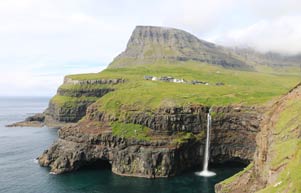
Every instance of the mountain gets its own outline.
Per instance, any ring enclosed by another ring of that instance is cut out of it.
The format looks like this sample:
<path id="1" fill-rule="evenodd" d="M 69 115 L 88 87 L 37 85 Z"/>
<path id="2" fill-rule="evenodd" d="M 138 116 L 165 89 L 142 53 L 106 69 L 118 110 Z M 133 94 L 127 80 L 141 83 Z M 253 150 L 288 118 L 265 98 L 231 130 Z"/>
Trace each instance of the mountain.
<path id="1" fill-rule="evenodd" d="M 256 71 L 261 71 L 263 67 L 282 68 L 280 71 L 287 71 L 286 67 L 299 67 L 301 64 L 301 54 L 295 55 L 288 55 L 270 52 L 266 53 L 262 53 L 250 48 L 236 48 L 226 47 L 198 39 L 196 36 L 182 30 L 172 28 L 149 26 L 137 26 L 134 30 L 128 42 L 126 50 L 116 57 L 109 66 L 109 68 L 116 68 L 158 63 L 170 63 L 182 61 L 194 61 L 217 65 L 227 68 L 232 68 L 241 70 Z"/>
<path id="2" fill-rule="evenodd" d="M 108 66 L 111 68 L 123 67 L 130 66 L 148 64 L 164 61 L 168 61 L 172 62 L 179 61 L 186 61 L 190 60 L 212 64 L 219 65 L 228 68 L 233 68 L 247 70 L 253 70 L 253 67 L 242 61 L 232 56 L 230 52 L 226 52 L 222 49 L 214 44 L 199 39 L 193 35 L 182 30 L 171 28 L 148 26 L 137 26 L 133 32 L 127 45 L 127 49 L 114 59 L 114 61 Z"/>

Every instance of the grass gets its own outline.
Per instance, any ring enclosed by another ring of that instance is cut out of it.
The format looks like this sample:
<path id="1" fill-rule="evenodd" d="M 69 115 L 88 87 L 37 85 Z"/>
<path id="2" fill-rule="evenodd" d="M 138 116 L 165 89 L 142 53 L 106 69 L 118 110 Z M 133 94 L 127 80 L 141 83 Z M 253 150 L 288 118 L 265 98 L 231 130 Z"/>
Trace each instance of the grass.
<path id="1" fill-rule="evenodd" d="M 194 134 L 190 132 L 181 132 L 177 133 L 177 134 L 172 141 L 171 145 L 172 144 L 175 145 L 179 145 L 189 142 L 191 140 L 195 140 L 199 141 L 203 139 L 205 135 L 205 131 L 203 131 L 197 134 Z"/>
<path id="2" fill-rule="evenodd" d="M 283 168 L 279 173 L 275 183 L 268 186 L 264 189 L 258 192 L 263 193 L 290 192 L 299 193 L 301 192 L 301 174 L 300 170 L 301 158 L 301 140 L 300 136 L 301 116 L 300 112 L 301 106 L 301 100 L 294 99 L 289 102 L 286 106 L 284 111 L 280 113 L 279 118 L 275 126 L 273 143 L 271 145 L 273 155 L 269 167 L 274 170 L 282 166 Z"/>
<path id="3" fill-rule="evenodd" d="M 129 139 L 135 139 L 143 141 L 150 141 L 151 139 L 148 134 L 149 134 L 150 130 L 149 128 L 138 124 L 126 123 L 117 122 L 113 122 L 112 124 L 111 122 L 112 132 L 114 136 L 116 136 Z"/>
<path id="4" fill-rule="evenodd" d="M 250 164 L 245 168 L 243 168 L 245 169 L 241 171 L 221 182 L 219 183 L 222 184 L 224 188 L 223 187 L 222 193 L 228 193 L 230 190 L 227 189 L 227 185 L 232 185 L 230 184 L 238 180 L 239 180 L 240 175 L 241 176 L 252 169 L 253 169 L 254 165 L 252 162 L 251 164 Z"/>
<path id="5" fill-rule="evenodd" d="M 106 90 L 106 89 L 113 90 L 113 86 L 112 85 L 100 84 L 83 84 L 79 85 L 67 84 L 63 84 L 63 85 L 59 87 L 58 92 L 59 95 L 73 97 L 81 97 L 79 96 L 93 97 L 93 96 L 97 97 L 98 96 Z M 95 100 L 96 102 L 97 98 Z"/>
<path id="6" fill-rule="evenodd" d="M 123 109 L 144 110 L 153 110 L 163 106 L 182 106 L 196 104 L 200 104 L 209 106 L 213 105 L 217 106 L 222 105 L 236 104 L 253 105 L 262 104 L 272 99 L 285 93 L 299 82 L 300 78 L 298 76 L 286 75 L 280 75 L 254 72 L 238 71 L 226 69 L 220 67 L 193 62 L 180 62 L 172 65 L 168 64 L 164 65 L 155 64 L 141 67 L 129 68 L 108 69 L 98 74 L 88 75 L 78 75 L 70 77 L 82 79 L 90 77 L 91 79 L 113 77 L 123 77 L 128 82 L 114 86 L 118 90 L 108 94 L 98 100 L 99 106 L 99 110 L 113 113 L 117 113 Z M 176 78 L 183 78 L 188 81 L 195 80 L 199 80 L 209 82 L 208 86 L 203 85 L 181 84 L 156 81 L 148 81 L 143 79 L 143 75 L 162 76 L 172 76 Z M 225 86 L 215 86 L 216 82 L 223 82 Z"/>
<path id="7" fill-rule="evenodd" d="M 279 114 L 279 116 L 275 123 L 272 129 L 272 134 L 273 136 L 270 140 L 268 156 L 268 161 L 265 163 L 264 170 L 259 174 L 263 176 L 272 174 L 269 178 L 273 182 L 268 182 L 267 186 L 263 189 L 260 190 L 256 193 L 277 193 L 284 192 L 301 193 L 301 172 L 300 168 L 301 160 L 301 140 L 300 136 L 301 120 L 301 113 L 300 115 L 301 104 L 300 97 L 297 97 L 290 99 L 283 105 L 283 109 Z M 239 179 L 241 175 L 250 170 L 253 166 L 253 163 L 241 172 L 225 180 L 221 183 L 223 187 L 222 192 L 225 193 L 231 192 L 231 184 L 235 182 L 239 183 Z"/>
<path id="8" fill-rule="evenodd" d="M 98 100 L 99 110 L 114 114 L 119 114 L 122 110 L 127 111 L 127 109 L 144 111 L 145 110 L 153 110 L 163 106 L 183 106 L 197 104 L 209 106 L 213 105 L 220 106 L 232 104 L 255 105 L 259 105 L 285 93 L 300 81 L 300 77 L 295 75 L 286 75 L 274 73 L 268 73 L 240 71 L 227 69 L 220 67 L 191 61 L 172 63 L 160 60 L 151 65 L 148 65 L 124 68 L 110 68 L 98 73 L 75 75 L 67 76 L 70 78 L 77 80 L 122 78 L 126 80 L 124 84 L 113 85 L 117 90 L 106 95 Z M 199 80 L 209 82 L 209 86 L 203 85 L 182 84 L 143 80 L 145 75 L 158 76 L 156 77 L 167 76 L 171 76 L 189 81 L 194 80 Z M 215 86 L 216 82 L 223 82 L 225 86 Z M 73 84 L 74 89 L 78 89 Z"/>
<path id="9" fill-rule="evenodd" d="M 60 86 L 59 89 L 66 90 L 78 91 L 87 90 L 89 91 L 90 90 L 92 91 L 98 89 L 103 89 L 112 87 L 104 84 L 103 85 L 99 84 L 80 84 L 82 85 L 78 84 L 64 84 Z"/>
<path id="10" fill-rule="evenodd" d="M 97 101 L 98 98 L 96 97 L 73 97 L 65 96 L 55 95 L 51 100 L 51 102 L 59 107 L 72 108 L 73 108 L 77 107 L 79 103 L 84 103 L 88 102 L 91 103 Z"/>

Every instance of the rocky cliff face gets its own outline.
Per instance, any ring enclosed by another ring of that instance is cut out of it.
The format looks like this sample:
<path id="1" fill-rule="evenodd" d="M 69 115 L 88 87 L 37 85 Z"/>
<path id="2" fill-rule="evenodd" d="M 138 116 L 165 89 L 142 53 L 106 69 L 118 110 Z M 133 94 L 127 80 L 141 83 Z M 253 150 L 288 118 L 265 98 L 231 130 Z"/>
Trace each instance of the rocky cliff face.
<path id="1" fill-rule="evenodd" d="M 56 96 L 50 101 L 48 109 L 45 112 L 48 118 L 46 122 L 51 119 L 52 121 L 59 122 L 70 123 L 74 123 L 78 121 L 86 115 L 86 111 L 87 107 L 106 94 L 110 92 L 114 91 L 113 85 L 122 83 L 125 81 L 122 79 L 110 79 L 88 80 L 73 80 L 70 78 L 66 77 L 63 85 L 59 88 Z"/>
<path id="2" fill-rule="evenodd" d="M 248 70 L 252 70 L 252 67 L 244 62 L 237 59 L 215 45 L 205 41 L 200 40 L 196 37 L 184 31 L 172 28 L 157 27 L 151 26 L 137 26 L 133 32 L 125 51 L 118 56 L 109 66 L 111 68 L 121 67 L 154 63 L 162 61 L 183 61 L 192 60 L 211 64 L 220 65 L 227 68 L 234 68 Z"/>
<path id="3" fill-rule="evenodd" d="M 216 186 L 216 193 L 225 193 L 229 192 L 233 193 L 248 192 L 252 193 L 255 192 L 301 192 L 300 170 L 301 156 L 300 150 L 301 146 L 301 120 L 300 111 L 301 105 L 300 101 L 301 97 L 301 85 L 299 85 L 284 96 L 271 106 L 269 111 L 265 115 L 261 123 L 261 130 L 257 137 L 256 144 L 256 152 L 254 156 L 254 161 L 242 172 Z"/>
<path id="4" fill-rule="evenodd" d="M 62 128 L 59 133 L 59 140 L 39 157 L 39 163 L 43 166 L 49 166 L 54 173 L 62 173 L 76 170 L 84 165 L 93 163 L 98 160 L 105 160 L 111 164 L 113 172 L 120 175 L 152 178 L 157 177 L 166 177 L 178 174 L 185 170 L 202 164 L 206 125 L 206 113 L 209 108 L 198 106 L 160 109 L 157 112 L 149 113 L 138 112 L 131 114 L 123 120 L 117 120 L 102 113 L 96 112 L 93 106 L 89 108 L 86 118 L 76 125 Z M 256 134 L 258 131 L 258 120 L 260 117 L 259 109 L 247 107 L 222 107 L 213 109 L 214 116 L 212 134 L 212 161 L 217 162 L 222 162 L 230 160 L 238 160 L 246 163 L 250 162 L 255 149 L 254 143 Z M 134 137 L 127 138 L 114 133 L 111 126 L 110 121 L 124 121 L 126 120 L 131 123 L 147 126 L 151 129 L 148 134 L 150 140 L 140 140 Z M 239 139 L 244 134 L 244 140 Z"/>
<path id="5" fill-rule="evenodd" d="M 39 113 L 33 116 L 29 117 L 24 121 L 13 124 L 7 126 L 33 126 L 40 127 L 45 125 L 51 127 L 61 127 L 68 124 L 72 124 L 77 122 L 81 119 L 86 115 L 86 111 L 89 106 L 105 95 L 115 90 L 114 85 L 121 84 L 125 82 L 125 80 L 120 78 L 116 79 L 107 79 L 85 80 L 74 80 L 68 77 L 65 77 L 63 85 L 61 85 L 57 91 L 57 93 L 50 101 L 47 109 L 43 113 Z"/>

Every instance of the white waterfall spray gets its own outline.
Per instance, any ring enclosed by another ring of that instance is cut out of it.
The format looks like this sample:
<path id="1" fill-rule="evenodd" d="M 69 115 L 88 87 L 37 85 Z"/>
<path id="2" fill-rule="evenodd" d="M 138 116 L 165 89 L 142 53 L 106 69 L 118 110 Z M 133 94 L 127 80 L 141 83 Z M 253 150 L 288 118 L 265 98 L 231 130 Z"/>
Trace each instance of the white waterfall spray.
<path id="1" fill-rule="evenodd" d="M 208 177 L 216 175 L 214 172 L 208 171 L 208 167 L 210 156 L 210 137 L 211 121 L 211 117 L 210 113 L 211 111 L 211 107 L 207 115 L 207 123 L 206 140 L 204 156 L 203 167 L 203 171 L 199 172 L 196 172 L 197 175 L 202 176 Z"/>

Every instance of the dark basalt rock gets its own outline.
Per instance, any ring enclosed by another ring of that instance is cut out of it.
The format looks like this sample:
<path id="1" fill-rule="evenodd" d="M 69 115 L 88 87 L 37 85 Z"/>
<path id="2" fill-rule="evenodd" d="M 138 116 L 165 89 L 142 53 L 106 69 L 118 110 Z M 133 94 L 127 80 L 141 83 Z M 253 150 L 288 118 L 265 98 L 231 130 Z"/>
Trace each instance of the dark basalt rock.
<path id="1" fill-rule="evenodd" d="M 55 104 L 57 103 L 50 102 L 48 108 L 45 112 L 46 115 L 51 116 L 52 119 L 58 122 L 72 123 L 76 123 L 78 121 L 83 117 L 86 115 L 86 111 L 87 107 L 93 103 L 93 101 L 82 101 L 77 103 L 75 103 L 77 104 L 71 107 L 69 106 L 62 106 Z"/>
<path id="2" fill-rule="evenodd" d="M 74 90 L 59 88 L 57 92 L 57 94 L 61 96 L 78 97 L 83 97 L 81 96 L 88 97 L 99 97 L 99 98 L 105 95 L 110 92 L 114 91 L 116 89 L 108 88 L 104 88 L 89 90 Z"/>
<path id="3" fill-rule="evenodd" d="M 65 127 L 59 130 L 59 140 L 39 157 L 39 163 L 43 166 L 49 166 L 54 173 L 61 173 L 73 171 L 97 160 L 106 160 L 112 164 L 112 171 L 119 175 L 152 178 L 173 176 L 178 174 L 185 170 L 202 164 L 205 136 L 198 138 L 192 138 L 182 143 L 173 143 L 179 132 L 191 132 L 197 135 L 206 130 L 206 120 L 205 116 L 208 111 L 208 107 L 195 106 L 187 107 L 162 108 L 153 113 L 136 112 L 125 119 L 129 122 L 144 125 L 152 128 L 151 141 L 140 141 L 136 139 L 127 139 L 113 135 L 109 125 L 110 117 L 104 116 L 106 114 L 93 111 L 93 108 L 89 108 L 86 120 L 74 126 Z M 231 106 L 229 107 L 216 107 L 212 109 L 213 123 L 211 141 L 211 162 L 223 162 L 231 160 L 238 160 L 246 163 L 251 161 L 255 150 L 255 137 L 259 129 L 260 109 L 249 107 L 243 107 Z"/>
<path id="4" fill-rule="evenodd" d="M 96 161 L 97 160 L 106 160 L 112 164 L 112 171 L 117 174 L 121 175 L 151 178 L 173 176 L 190 167 L 194 166 L 202 161 L 202 150 L 201 152 L 202 143 L 196 141 L 180 146 L 168 146 L 169 142 L 165 141 L 159 142 L 160 141 L 148 142 L 138 141 L 134 139 L 126 139 L 114 136 L 113 136 L 111 132 L 104 132 L 96 134 L 92 134 L 88 135 L 83 133 L 77 133 L 72 130 L 75 128 L 65 128 L 60 131 L 60 139 L 47 150 L 39 158 L 40 165 L 50 167 L 52 172 L 58 174 L 76 170 L 83 166 Z M 199 151 L 195 151 L 196 147 Z"/>
<path id="5" fill-rule="evenodd" d="M 15 123 L 8 125 L 5 126 L 7 127 L 31 127 L 29 126 L 38 127 L 42 127 L 44 126 L 45 116 L 43 113 L 40 113 L 36 114 L 25 119 L 25 121 L 23 121 Z"/>
<path id="6" fill-rule="evenodd" d="M 45 119 L 45 115 L 43 113 L 39 113 L 37 114 L 36 114 L 25 119 L 25 121 L 34 121 L 43 122 Z"/>

